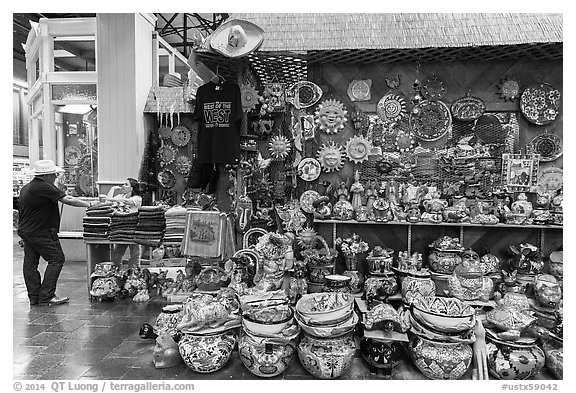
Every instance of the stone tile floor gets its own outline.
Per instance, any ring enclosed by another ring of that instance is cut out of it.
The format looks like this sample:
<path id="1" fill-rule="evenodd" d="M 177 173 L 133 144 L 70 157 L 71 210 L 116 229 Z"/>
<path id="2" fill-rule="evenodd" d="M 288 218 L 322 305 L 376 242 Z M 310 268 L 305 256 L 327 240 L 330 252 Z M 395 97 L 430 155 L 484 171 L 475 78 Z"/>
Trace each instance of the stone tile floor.
<path id="1" fill-rule="evenodd" d="M 129 299 L 116 300 L 108 302 L 93 302 L 89 300 L 86 283 L 86 266 L 84 262 L 66 262 L 59 280 L 57 294 L 72 298 L 68 304 L 50 307 L 30 307 L 27 296 L 21 269 L 23 250 L 18 244 L 19 236 L 13 235 L 13 378 L 27 380 L 39 379 L 64 380 L 201 380 L 260 379 L 249 372 L 242 364 L 236 351 L 223 369 L 213 374 L 199 374 L 192 371 L 183 364 L 167 369 L 155 369 L 152 360 L 152 351 L 155 344 L 154 340 L 142 340 L 137 333 L 143 323 L 153 323 L 166 302 L 163 298 L 157 297 L 146 303 L 136 303 Z M 381 375 L 370 373 L 362 358 L 358 356 L 354 359 L 351 369 L 341 379 L 383 379 Z M 426 379 L 409 361 L 404 361 L 394 370 L 393 379 Z M 296 357 L 285 373 L 274 379 L 301 380 L 314 378 L 303 369 Z M 546 370 L 537 379 L 551 379 Z M 46 264 L 41 260 L 40 271 L 44 270 Z M 469 372 L 464 378 L 470 379 Z"/>

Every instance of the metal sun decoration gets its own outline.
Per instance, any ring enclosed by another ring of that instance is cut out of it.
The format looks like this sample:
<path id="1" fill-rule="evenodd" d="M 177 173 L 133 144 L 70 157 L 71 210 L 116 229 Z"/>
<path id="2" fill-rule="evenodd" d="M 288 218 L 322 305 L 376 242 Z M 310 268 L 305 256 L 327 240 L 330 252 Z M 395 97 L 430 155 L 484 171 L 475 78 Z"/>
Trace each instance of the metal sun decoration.
<path id="1" fill-rule="evenodd" d="M 277 135 L 272 138 L 269 143 L 269 149 L 270 154 L 274 159 L 279 160 L 283 160 L 287 158 L 290 153 L 291 149 L 290 142 L 286 137 Z"/>
<path id="2" fill-rule="evenodd" d="M 344 147 L 336 145 L 335 141 L 331 141 L 327 144 L 323 144 L 318 150 L 317 154 L 318 160 L 326 172 L 337 171 L 343 167 L 344 163 L 343 151 Z"/>
<path id="3" fill-rule="evenodd" d="M 329 99 L 322 102 L 315 113 L 315 123 L 319 126 L 320 130 L 324 131 L 329 134 L 335 134 L 344 128 L 344 124 L 348 121 L 347 116 L 348 113 L 341 102 Z"/>
<path id="4" fill-rule="evenodd" d="M 244 84 L 240 86 L 241 94 L 242 108 L 244 112 L 248 112 L 256 108 L 257 103 L 261 101 L 259 99 L 260 97 L 258 92 L 254 86 L 250 84 Z"/>

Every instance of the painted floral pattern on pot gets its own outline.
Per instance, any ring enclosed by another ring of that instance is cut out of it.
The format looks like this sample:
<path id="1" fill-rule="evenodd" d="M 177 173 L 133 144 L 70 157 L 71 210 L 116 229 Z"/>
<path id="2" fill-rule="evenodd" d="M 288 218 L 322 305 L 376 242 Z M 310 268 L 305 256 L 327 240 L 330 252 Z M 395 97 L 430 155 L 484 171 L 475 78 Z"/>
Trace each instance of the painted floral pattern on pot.
<path id="1" fill-rule="evenodd" d="M 545 366 L 545 356 L 543 351 L 536 345 L 510 345 L 498 342 L 490 342 L 486 345 L 488 360 L 488 368 L 491 375 L 498 379 L 513 380 L 525 380 L 533 377 Z"/>
<path id="2" fill-rule="evenodd" d="M 186 365 L 194 371 L 200 373 L 211 373 L 220 370 L 228 361 L 231 355 L 236 339 L 233 331 L 225 331 L 227 332 L 209 335 L 199 335 L 187 334 L 182 337 L 178 343 L 179 352 Z"/>
<path id="3" fill-rule="evenodd" d="M 472 358 L 472 349 L 469 344 L 461 343 L 448 343 L 429 340 L 414 334 L 410 339 L 409 348 L 409 353 L 412 360 L 417 367 L 427 378 L 434 379 L 452 380 L 461 378 L 469 368 Z"/>
<path id="4" fill-rule="evenodd" d="M 240 358 L 245 367 L 253 374 L 260 377 L 273 377 L 283 373 L 295 357 L 296 351 L 295 339 L 298 335 L 299 329 L 294 336 L 287 339 L 261 337 L 244 332 L 242 333 L 238 343 L 238 349 Z"/>
<path id="5" fill-rule="evenodd" d="M 341 337 L 322 339 L 306 334 L 305 334 L 298 347 L 298 356 L 303 367 L 312 375 L 317 378 L 324 379 L 333 379 L 338 378 L 348 371 L 352 363 L 356 349 L 355 341 L 352 334 L 347 334 Z"/>

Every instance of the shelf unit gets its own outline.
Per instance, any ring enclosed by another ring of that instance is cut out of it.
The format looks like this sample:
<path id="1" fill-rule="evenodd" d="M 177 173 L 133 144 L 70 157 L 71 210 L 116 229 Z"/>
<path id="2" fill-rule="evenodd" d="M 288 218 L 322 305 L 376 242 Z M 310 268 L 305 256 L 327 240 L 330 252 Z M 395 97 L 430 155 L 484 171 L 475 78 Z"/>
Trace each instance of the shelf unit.
<path id="1" fill-rule="evenodd" d="M 314 225 L 321 225 L 328 224 L 332 226 L 332 246 L 334 246 L 337 235 L 337 229 L 338 225 L 393 225 L 406 227 L 407 231 L 407 237 L 408 253 L 412 255 L 412 231 L 413 227 L 424 227 L 428 226 L 435 227 L 459 227 L 459 238 L 460 244 L 464 244 L 464 228 L 483 228 L 488 230 L 494 228 L 539 229 L 539 243 L 540 249 L 543 249 L 545 240 L 545 230 L 562 230 L 564 226 L 554 225 L 522 225 L 504 224 L 500 223 L 492 225 L 465 223 L 457 223 L 443 222 L 439 223 L 419 222 L 415 223 L 394 221 L 382 222 L 373 221 L 361 222 L 354 220 L 324 220 L 314 219 Z"/>

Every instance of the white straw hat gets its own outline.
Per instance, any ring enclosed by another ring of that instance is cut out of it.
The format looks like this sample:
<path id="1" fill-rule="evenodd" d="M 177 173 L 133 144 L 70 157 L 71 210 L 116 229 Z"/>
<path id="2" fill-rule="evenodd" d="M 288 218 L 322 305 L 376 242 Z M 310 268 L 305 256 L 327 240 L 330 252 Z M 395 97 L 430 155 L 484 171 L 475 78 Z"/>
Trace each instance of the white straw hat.
<path id="1" fill-rule="evenodd" d="M 44 175 L 57 173 L 61 173 L 65 172 L 63 169 L 58 166 L 56 166 L 52 160 L 40 160 L 35 162 L 34 167 L 34 174 L 37 175 Z"/>
<path id="2" fill-rule="evenodd" d="M 262 44 L 264 37 L 264 31 L 258 26 L 251 22 L 238 19 L 232 19 L 219 26 L 212 34 L 210 38 L 210 45 L 212 49 L 228 57 L 236 58 L 248 55 L 258 49 Z"/>

